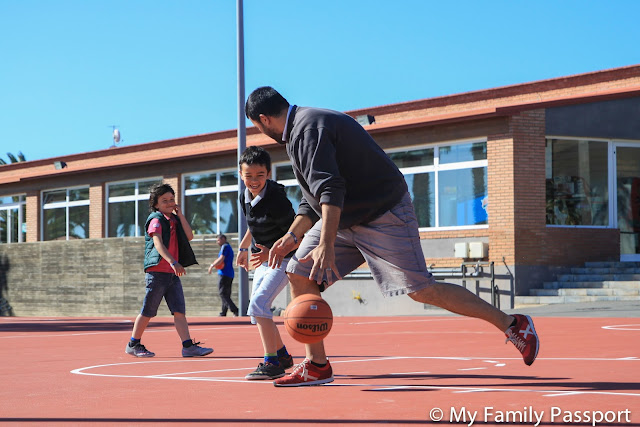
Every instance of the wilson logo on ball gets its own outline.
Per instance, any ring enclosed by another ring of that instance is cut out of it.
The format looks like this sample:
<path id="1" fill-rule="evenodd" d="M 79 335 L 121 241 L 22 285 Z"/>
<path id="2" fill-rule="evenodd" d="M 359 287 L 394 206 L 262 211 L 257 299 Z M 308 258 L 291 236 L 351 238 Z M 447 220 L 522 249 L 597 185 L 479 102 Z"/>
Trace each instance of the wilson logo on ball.
<path id="1" fill-rule="evenodd" d="M 318 332 L 322 332 L 326 331 L 330 328 L 329 327 L 328 323 L 315 324 L 297 323 L 296 325 L 297 329 L 304 330 L 308 330 L 313 333 Z"/>

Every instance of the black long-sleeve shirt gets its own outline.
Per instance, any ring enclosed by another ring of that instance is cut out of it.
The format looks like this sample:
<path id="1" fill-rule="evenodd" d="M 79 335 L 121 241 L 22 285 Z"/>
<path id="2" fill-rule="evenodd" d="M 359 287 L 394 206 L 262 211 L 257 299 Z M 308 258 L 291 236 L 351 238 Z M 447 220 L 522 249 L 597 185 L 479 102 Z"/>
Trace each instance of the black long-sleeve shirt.
<path id="1" fill-rule="evenodd" d="M 337 206 L 342 209 L 339 228 L 342 229 L 369 222 L 381 215 L 398 203 L 407 191 L 407 185 L 403 175 L 394 163 L 361 125 L 351 117 L 343 113 L 331 110 L 293 106 L 287 123 L 286 148 L 294 169 L 294 173 L 301 187 L 303 197 L 297 213 L 306 215 L 317 221 L 321 216 L 321 203 Z"/>

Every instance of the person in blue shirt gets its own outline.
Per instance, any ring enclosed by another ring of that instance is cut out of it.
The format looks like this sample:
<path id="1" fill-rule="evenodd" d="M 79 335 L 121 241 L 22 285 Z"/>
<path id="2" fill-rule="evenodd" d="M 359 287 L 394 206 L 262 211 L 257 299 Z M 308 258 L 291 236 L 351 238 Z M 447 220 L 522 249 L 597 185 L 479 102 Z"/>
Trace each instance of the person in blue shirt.
<path id="1" fill-rule="evenodd" d="M 233 302 L 231 298 L 231 292 L 234 275 L 234 266 L 233 268 L 234 253 L 224 234 L 217 235 L 217 244 L 221 247 L 218 258 L 209 266 L 208 273 L 211 274 L 214 268 L 218 269 L 219 282 L 218 285 L 219 293 L 222 303 L 222 307 L 219 316 L 225 317 L 229 309 L 234 316 L 238 316 L 239 312 L 238 308 Z"/>

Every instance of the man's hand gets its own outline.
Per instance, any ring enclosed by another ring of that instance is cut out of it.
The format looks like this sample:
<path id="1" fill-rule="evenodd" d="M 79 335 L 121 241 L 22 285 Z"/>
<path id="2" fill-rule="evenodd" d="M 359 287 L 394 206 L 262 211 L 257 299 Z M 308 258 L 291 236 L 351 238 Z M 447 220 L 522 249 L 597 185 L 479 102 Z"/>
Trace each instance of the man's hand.
<path id="1" fill-rule="evenodd" d="M 299 263 L 307 263 L 313 261 L 313 265 L 308 279 L 314 281 L 320 285 L 323 281 L 325 276 L 328 285 L 332 285 L 335 281 L 342 279 L 335 263 L 335 254 L 334 247 L 325 245 L 322 243 L 304 257 L 299 259 Z M 334 281 L 334 275 L 336 279 Z"/>
<path id="2" fill-rule="evenodd" d="M 287 233 L 281 238 L 276 241 L 270 250 L 268 255 L 269 267 L 274 268 L 279 268 L 285 256 L 294 249 L 297 245 L 291 235 Z"/>

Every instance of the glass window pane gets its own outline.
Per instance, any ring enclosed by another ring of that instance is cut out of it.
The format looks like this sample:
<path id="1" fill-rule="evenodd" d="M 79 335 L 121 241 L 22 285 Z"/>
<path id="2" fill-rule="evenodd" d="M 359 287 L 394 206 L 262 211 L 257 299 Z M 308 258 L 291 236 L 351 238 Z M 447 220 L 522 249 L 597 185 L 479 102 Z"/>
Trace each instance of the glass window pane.
<path id="1" fill-rule="evenodd" d="M 157 184 L 162 183 L 162 179 L 157 179 L 159 180 L 152 180 L 142 181 L 138 182 L 138 195 L 141 196 L 148 196 L 150 192 L 150 188 L 154 185 Z"/>
<path id="2" fill-rule="evenodd" d="M 234 172 L 225 172 L 220 174 L 220 185 L 222 186 L 233 185 L 237 185 L 238 181 L 238 175 L 237 171 L 232 171 Z"/>
<path id="3" fill-rule="evenodd" d="M 184 213 L 195 235 L 196 234 L 217 234 L 217 210 L 216 193 L 211 194 L 207 194 L 188 196 L 185 197 L 185 202 Z"/>
<path id="4" fill-rule="evenodd" d="M 418 222 L 419 228 L 431 227 L 435 227 L 435 173 L 423 173 L 419 174 L 411 174 L 405 175 L 405 177 L 413 203 Z"/>
<path id="5" fill-rule="evenodd" d="M 477 143 L 459 144 L 439 147 L 439 160 L 440 164 L 457 163 L 478 160 L 487 160 L 487 155 L 486 142 L 475 142 Z"/>
<path id="6" fill-rule="evenodd" d="M 192 189 L 205 188 L 216 187 L 216 173 L 210 174 L 200 174 L 190 175 L 186 176 L 185 181 L 185 185 L 186 189 Z"/>
<path id="7" fill-rule="evenodd" d="M 7 210 L 0 210 L 0 243 L 8 243 L 8 235 L 10 226 L 9 223 L 8 219 L 9 211 Z"/>
<path id="8" fill-rule="evenodd" d="M 228 192 L 220 193 L 220 233 L 234 233 L 238 231 L 238 209 L 237 211 L 238 203 L 237 204 L 238 197 L 237 190 L 232 192 Z"/>
<path id="9" fill-rule="evenodd" d="M 439 207 L 439 225 L 443 227 L 487 224 L 487 190 L 486 167 L 479 168 L 444 171 L 440 172 L 438 185 Z"/>
<path id="10" fill-rule="evenodd" d="M 275 175 L 276 180 L 281 181 L 292 179 L 295 179 L 295 177 L 292 166 L 290 165 L 278 165 L 280 166 L 276 166 L 276 177 Z"/>
<path id="11" fill-rule="evenodd" d="M 77 206 L 69 208 L 69 239 L 75 238 L 80 239 L 88 238 L 89 234 L 89 206 Z"/>
<path id="12" fill-rule="evenodd" d="M 301 190 L 299 186 L 286 186 L 285 189 L 286 194 L 288 199 L 289 199 L 292 204 L 294 210 L 296 213 L 302 197 L 302 193 Z"/>
<path id="13" fill-rule="evenodd" d="M 547 140 L 546 157 L 546 223 L 554 225 L 590 225 L 605 226 L 609 224 L 608 164 L 608 143 L 603 141 L 571 140 L 553 140 Z"/>
<path id="14" fill-rule="evenodd" d="M 135 194 L 135 183 L 124 183 L 120 184 L 115 184 L 109 185 L 109 197 L 113 197 L 130 196 Z"/>
<path id="15" fill-rule="evenodd" d="M 73 189 L 69 190 L 69 201 L 72 202 L 74 201 L 89 200 L 89 188 L 82 188 L 78 189 Z"/>
<path id="16" fill-rule="evenodd" d="M 132 202 L 126 202 L 110 203 L 108 207 L 108 237 L 118 237 L 135 236 L 135 202 L 131 201 Z"/>
<path id="17" fill-rule="evenodd" d="M 62 202 L 66 202 L 67 192 L 66 190 L 57 190 L 53 191 L 43 192 L 43 202 L 45 205 L 49 203 Z"/>
<path id="18" fill-rule="evenodd" d="M 47 209 L 43 210 L 43 240 L 47 241 L 49 240 L 66 239 L 66 208 L 58 208 L 56 209 Z"/>
<path id="19" fill-rule="evenodd" d="M 11 231 L 10 241 L 14 243 L 19 241 L 19 231 L 20 233 L 19 226 L 20 228 L 19 219 L 19 211 L 17 207 L 8 211 L 9 217 L 9 224 Z"/>
<path id="20" fill-rule="evenodd" d="M 7 204 L 11 204 L 20 202 L 24 202 L 24 196 L 3 196 L 5 197 L 0 197 L 0 205 Z"/>
<path id="21" fill-rule="evenodd" d="M 422 166 L 430 166 L 434 164 L 434 148 L 427 148 L 425 149 L 391 153 L 390 152 L 389 156 L 399 168 L 404 168 Z"/>
<path id="22" fill-rule="evenodd" d="M 137 236 L 145 236 L 145 229 L 146 221 L 150 213 L 149 205 L 148 200 L 138 200 L 138 232 Z"/>

